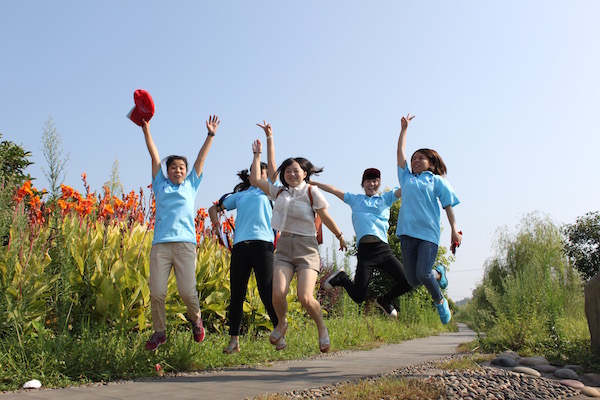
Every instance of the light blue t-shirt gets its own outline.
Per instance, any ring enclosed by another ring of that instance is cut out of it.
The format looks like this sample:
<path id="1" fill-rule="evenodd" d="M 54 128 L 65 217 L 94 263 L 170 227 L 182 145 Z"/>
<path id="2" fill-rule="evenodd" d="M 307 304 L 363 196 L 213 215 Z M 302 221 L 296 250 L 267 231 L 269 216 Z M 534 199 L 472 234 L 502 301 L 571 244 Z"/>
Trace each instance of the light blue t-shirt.
<path id="1" fill-rule="evenodd" d="M 194 216 L 195 200 L 203 174 L 197 176 L 194 168 L 180 185 L 174 185 L 163 173 L 161 168 L 153 179 L 152 186 L 155 198 L 156 211 L 153 244 L 159 243 L 178 242 L 184 242 L 197 243 Z"/>
<path id="2" fill-rule="evenodd" d="M 344 195 L 344 202 L 348 204 L 352 210 L 352 221 L 356 237 L 357 244 L 361 238 L 366 235 L 372 235 L 378 237 L 383 243 L 388 243 L 388 236 L 387 232 L 389 227 L 390 208 L 398 199 L 395 195 L 396 187 L 393 190 L 386 192 L 381 195 L 375 195 L 370 197 L 364 194 L 353 194 L 346 192 Z"/>
<path id="3" fill-rule="evenodd" d="M 254 187 L 247 188 L 249 189 L 234 193 L 226 197 L 222 204 L 228 210 L 237 209 L 237 214 L 235 222 L 234 245 L 239 242 L 250 240 L 256 240 L 273 242 L 274 238 L 274 234 L 271 227 L 272 207 L 268 197 L 261 189 Z"/>
<path id="4" fill-rule="evenodd" d="M 408 161 L 405 168 L 398 167 L 398 177 L 401 189 L 401 196 L 402 202 L 400 207 L 396 232 L 397 236 L 405 235 L 419 239 L 428 241 L 438 245 L 440 240 L 441 231 L 440 216 L 440 202 L 442 207 L 458 205 L 460 202 L 450 185 L 446 179 L 429 171 L 425 171 L 419 174 L 414 174 L 410 171 Z"/>

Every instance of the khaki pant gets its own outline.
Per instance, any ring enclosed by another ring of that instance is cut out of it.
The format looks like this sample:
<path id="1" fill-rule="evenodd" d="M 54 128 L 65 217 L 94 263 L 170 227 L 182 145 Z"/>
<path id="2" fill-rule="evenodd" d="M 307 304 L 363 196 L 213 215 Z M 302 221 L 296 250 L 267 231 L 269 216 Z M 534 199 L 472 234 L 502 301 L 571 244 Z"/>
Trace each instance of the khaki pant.
<path id="1" fill-rule="evenodd" d="M 151 310 L 154 332 L 166 332 L 166 318 L 165 301 L 168 284 L 168 280 L 172 267 L 174 270 L 179 294 L 187 307 L 187 317 L 194 322 L 201 318 L 198 293 L 196 287 L 195 263 L 196 259 L 196 247 L 194 243 L 180 242 L 153 244 L 150 255 L 150 267 L 149 284 L 151 303 Z"/>

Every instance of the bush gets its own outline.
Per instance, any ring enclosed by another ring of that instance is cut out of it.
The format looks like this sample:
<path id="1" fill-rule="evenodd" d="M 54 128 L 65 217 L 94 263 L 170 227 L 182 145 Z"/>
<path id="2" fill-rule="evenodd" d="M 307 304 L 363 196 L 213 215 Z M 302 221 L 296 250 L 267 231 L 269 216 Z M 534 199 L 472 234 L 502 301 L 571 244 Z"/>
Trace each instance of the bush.
<path id="1" fill-rule="evenodd" d="M 475 289 L 473 299 L 464 308 L 466 318 L 472 321 L 475 329 L 481 334 L 479 340 L 485 350 L 493 352 L 509 349 L 526 354 L 540 353 L 555 357 L 561 352 L 563 345 L 569 341 L 569 332 L 563 328 L 572 323 L 580 324 L 585 321 L 583 302 L 583 289 L 580 277 L 571 267 L 563 251 L 564 242 L 559 229 L 548 217 L 537 214 L 530 214 L 523 219 L 517 233 L 513 235 L 505 230 L 499 232 L 496 255 L 486 263 L 483 283 Z"/>

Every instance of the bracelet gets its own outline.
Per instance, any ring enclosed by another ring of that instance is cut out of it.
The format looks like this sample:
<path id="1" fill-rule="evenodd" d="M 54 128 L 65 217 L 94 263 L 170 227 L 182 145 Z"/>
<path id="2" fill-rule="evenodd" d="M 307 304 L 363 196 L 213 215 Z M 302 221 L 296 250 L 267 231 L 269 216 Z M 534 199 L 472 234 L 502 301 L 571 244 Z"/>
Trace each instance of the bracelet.
<path id="1" fill-rule="evenodd" d="M 273 137 L 273 135 L 269 135 L 265 137 L 268 139 L 272 139 Z"/>
<path id="2" fill-rule="evenodd" d="M 343 236 L 343 232 L 339 232 L 341 233 L 335 237 L 338 239 L 339 239 Z"/>
<path id="3" fill-rule="evenodd" d="M 215 135 L 215 133 L 208 132 L 208 136 L 214 137 Z"/>
<path id="4" fill-rule="evenodd" d="M 253 154 L 260 154 L 263 152 L 258 151 L 260 152 L 253 152 Z"/>

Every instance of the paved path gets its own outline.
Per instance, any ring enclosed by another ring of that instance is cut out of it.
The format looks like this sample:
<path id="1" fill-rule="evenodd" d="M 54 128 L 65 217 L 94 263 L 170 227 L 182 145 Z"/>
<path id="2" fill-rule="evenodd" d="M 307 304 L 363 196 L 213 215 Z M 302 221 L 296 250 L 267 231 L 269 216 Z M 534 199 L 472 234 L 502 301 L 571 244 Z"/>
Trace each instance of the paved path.
<path id="1" fill-rule="evenodd" d="M 274 365 L 235 370 L 229 370 L 212 373 L 192 374 L 188 376 L 96 386 L 49 390 L 24 391 L 0 395 L 0 400 L 18 399 L 23 400 L 37 399 L 58 400 L 119 399 L 168 400 L 191 399 L 237 399 L 273 393 L 324 386 L 358 378 L 372 376 L 399 368 L 434 360 L 453 354 L 459 344 L 474 340 L 476 334 L 463 324 L 459 324 L 459 332 L 412 340 L 397 344 L 385 345 L 373 350 L 353 352 L 344 352 L 321 358 L 278 363 Z"/>

